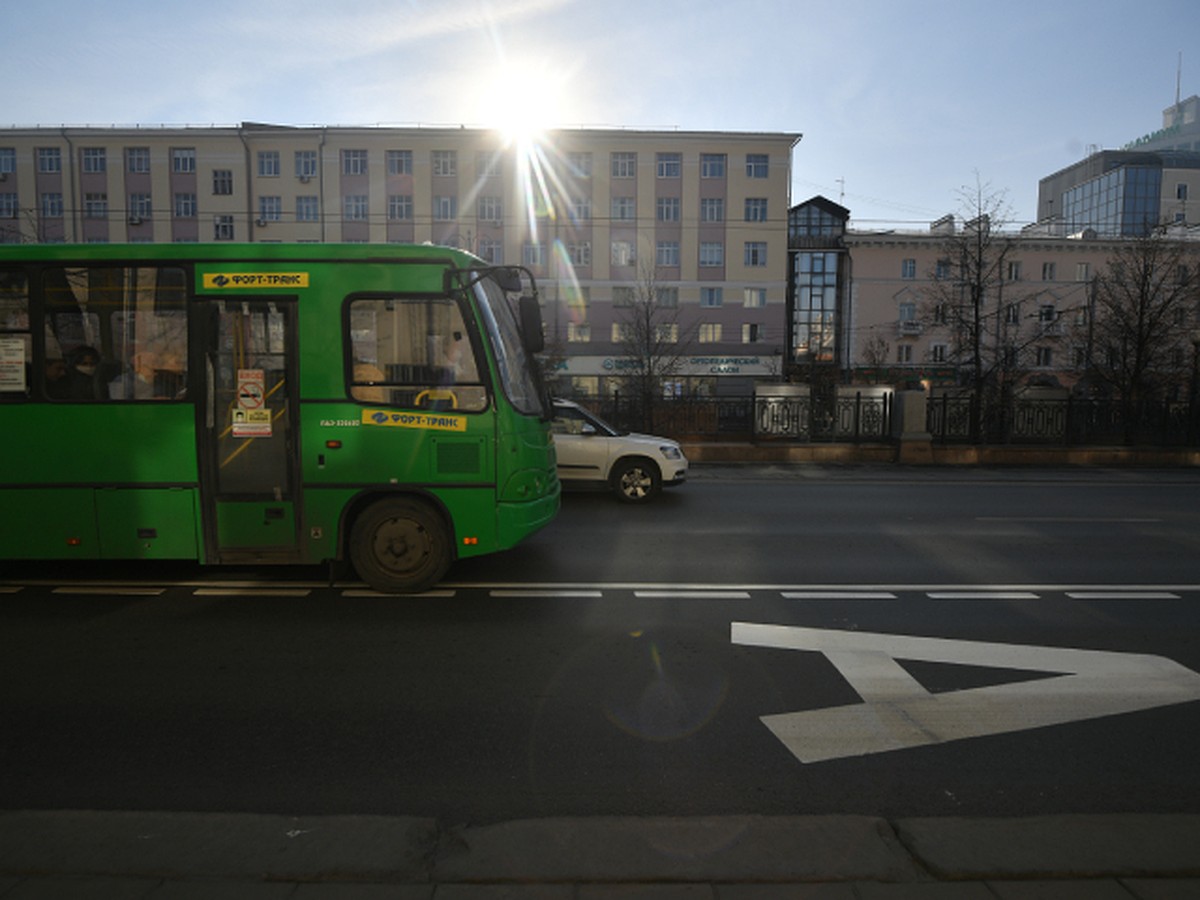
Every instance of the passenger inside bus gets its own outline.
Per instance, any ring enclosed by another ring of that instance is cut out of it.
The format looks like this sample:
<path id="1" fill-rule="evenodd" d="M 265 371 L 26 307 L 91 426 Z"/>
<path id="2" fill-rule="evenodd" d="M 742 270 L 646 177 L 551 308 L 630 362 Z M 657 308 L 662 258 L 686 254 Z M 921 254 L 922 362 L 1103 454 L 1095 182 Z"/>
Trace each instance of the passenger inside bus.
<path id="1" fill-rule="evenodd" d="M 84 345 L 76 348 L 69 355 L 70 365 L 67 375 L 67 387 L 65 399 L 78 400 L 102 400 L 108 397 L 107 385 L 97 378 L 100 361 L 99 353 L 92 347 Z"/>

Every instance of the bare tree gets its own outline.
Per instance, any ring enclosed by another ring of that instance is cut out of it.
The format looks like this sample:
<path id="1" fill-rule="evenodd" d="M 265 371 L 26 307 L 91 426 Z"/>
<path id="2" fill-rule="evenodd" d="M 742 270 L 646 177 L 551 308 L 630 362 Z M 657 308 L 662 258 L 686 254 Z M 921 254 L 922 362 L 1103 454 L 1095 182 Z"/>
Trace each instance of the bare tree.
<path id="1" fill-rule="evenodd" d="M 1200 250 L 1195 243 L 1171 238 L 1161 226 L 1143 237 L 1129 239 L 1112 254 L 1094 283 L 1092 314 L 1087 325 L 1091 333 L 1086 337 L 1090 360 L 1087 373 L 1094 384 L 1103 385 L 1120 398 L 1129 439 L 1135 437 L 1138 414 L 1147 403 L 1162 398 L 1167 387 L 1185 382 L 1193 351 L 1191 337 L 1197 323 L 1197 306 L 1200 301 L 1200 276 L 1197 272 Z"/>
<path id="2" fill-rule="evenodd" d="M 664 396 L 667 384 L 676 377 L 682 369 L 691 344 L 691 333 L 681 325 L 677 288 L 661 284 L 655 266 L 644 262 L 639 268 L 639 280 L 628 296 L 628 301 L 618 308 L 623 369 L 644 430 L 653 432 L 655 409 Z"/>
<path id="3" fill-rule="evenodd" d="M 945 356 L 929 361 L 957 367 L 960 384 L 969 389 L 976 403 L 971 428 L 976 439 L 983 435 L 985 410 L 1010 390 L 1023 373 L 1024 353 L 1040 333 L 1024 326 L 1022 309 L 1036 292 L 1021 288 L 1018 278 L 1020 239 L 1011 228 L 1012 214 L 1004 193 L 994 191 L 976 177 L 976 185 L 960 190 L 962 228 L 948 227 L 923 305 L 922 317 L 932 333 L 942 332 L 947 338 Z"/>

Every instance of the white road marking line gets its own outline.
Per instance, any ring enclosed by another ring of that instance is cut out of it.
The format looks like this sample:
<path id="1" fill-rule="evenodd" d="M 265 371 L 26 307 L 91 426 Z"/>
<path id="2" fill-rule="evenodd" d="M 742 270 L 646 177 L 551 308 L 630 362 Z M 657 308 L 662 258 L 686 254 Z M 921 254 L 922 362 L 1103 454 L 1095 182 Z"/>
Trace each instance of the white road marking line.
<path id="1" fill-rule="evenodd" d="M 163 594 L 166 588 L 156 587 L 122 586 L 112 585 L 98 586 L 79 585 L 81 586 L 65 586 L 53 588 L 53 594 L 73 595 L 118 596 L 157 596 Z"/>
<path id="2" fill-rule="evenodd" d="M 452 598 L 456 596 L 456 590 L 435 590 L 412 594 L 399 594 L 380 592 L 368 589 L 345 589 L 340 592 L 340 596 L 351 598 L 395 598 L 399 599 L 416 598 Z"/>
<path id="3" fill-rule="evenodd" d="M 1092 719 L 1200 700 L 1200 674 L 1166 657 L 1068 648 L 993 643 L 737 622 L 730 623 L 732 644 L 821 652 L 864 700 L 860 704 L 763 716 L 761 720 L 801 762 L 807 763 L 891 751 Z M 1058 677 L 932 694 L 897 663 L 901 659 L 1056 673 Z"/>
<path id="4" fill-rule="evenodd" d="M 504 590 L 489 590 L 489 596 L 496 598 L 552 598 L 575 599 L 597 599 L 603 597 L 603 592 L 595 590 Z"/>
<path id="5" fill-rule="evenodd" d="M 1162 518 L 1108 517 L 1083 517 L 1055 516 L 1041 517 L 1033 516 L 991 517 L 975 517 L 975 521 L 982 522 L 1077 523 L 1094 523 L 1147 524 L 1162 523 Z"/>
<path id="6" fill-rule="evenodd" d="M 886 591 L 785 591 L 781 594 L 784 599 L 801 600 L 893 600 L 898 599 L 896 594 Z"/>
<path id="7" fill-rule="evenodd" d="M 750 592 L 742 591 L 698 590 L 640 590 L 634 592 L 636 597 L 642 599 L 702 599 L 725 600 L 750 600 Z"/>
<path id="8" fill-rule="evenodd" d="M 253 597 L 262 597 L 266 596 L 279 597 L 305 597 L 311 595 L 311 590 L 298 588 L 258 588 L 214 587 L 208 588 L 200 587 L 193 591 L 193 596 L 228 597 L 232 596 Z"/>
<path id="9" fill-rule="evenodd" d="M 1181 599 L 1180 595 L 1170 592 L 1162 591 L 1096 590 L 1098 591 L 1067 591 L 1067 598 L 1081 600 L 1177 600 Z"/>
<path id="10" fill-rule="evenodd" d="M 1013 591 L 964 591 L 960 592 L 952 591 L 950 592 L 927 592 L 927 598 L 937 600 L 1035 600 L 1040 599 L 1039 595 L 1033 592 Z"/>
<path id="11" fill-rule="evenodd" d="M 24 588 L 21 586 L 0 586 L 0 594 L 14 594 L 20 592 Z"/>

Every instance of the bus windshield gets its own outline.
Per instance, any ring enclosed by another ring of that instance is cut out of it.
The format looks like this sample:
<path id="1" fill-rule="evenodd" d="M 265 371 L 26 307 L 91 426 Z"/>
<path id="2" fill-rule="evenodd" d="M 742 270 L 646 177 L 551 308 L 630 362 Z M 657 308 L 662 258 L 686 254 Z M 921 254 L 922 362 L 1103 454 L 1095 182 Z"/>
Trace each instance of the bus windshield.
<path id="1" fill-rule="evenodd" d="M 526 352 L 516 318 L 504 291 L 491 276 L 475 281 L 474 288 L 485 327 L 495 355 L 502 389 L 517 411 L 529 415 L 548 416 L 534 371 L 537 364 Z"/>

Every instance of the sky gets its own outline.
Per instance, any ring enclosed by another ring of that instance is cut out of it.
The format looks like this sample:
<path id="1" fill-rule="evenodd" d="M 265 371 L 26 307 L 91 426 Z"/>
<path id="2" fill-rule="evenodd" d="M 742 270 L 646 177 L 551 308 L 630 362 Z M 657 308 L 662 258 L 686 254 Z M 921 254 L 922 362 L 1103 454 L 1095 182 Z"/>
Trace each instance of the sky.
<path id="1" fill-rule="evenodd" d="M 996 197 L 1015 226 L 1035 219 L 1038 181 L 1099 149 L 1114 149 L 1162 127 L 1162 111 L 1176 100 L 1200 93 L 1200 4 L 1193 0 L 839 0 L 354 0 L 37 0 L 0 0 L 6 39 L 0 62 L 0 126 L 119 125 L 429 125 L 583 127 L 801 134 L 792 158 L 792 204 L 822 195 L 850 209 L 853 228 L 921 227 L 947 213 L 964 211 L 964 191 Z"/>

